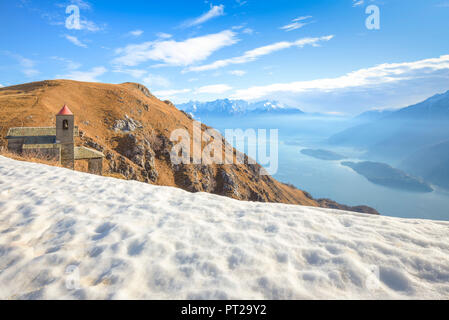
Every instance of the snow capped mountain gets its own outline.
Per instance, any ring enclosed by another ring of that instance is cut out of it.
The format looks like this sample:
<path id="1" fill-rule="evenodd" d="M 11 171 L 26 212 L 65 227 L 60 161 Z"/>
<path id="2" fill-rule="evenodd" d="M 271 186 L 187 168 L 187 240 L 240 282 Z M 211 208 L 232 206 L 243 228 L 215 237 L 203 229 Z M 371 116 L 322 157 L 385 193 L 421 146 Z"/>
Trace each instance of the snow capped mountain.
<path id="1" fill-rule="evenodd" d="M 404 219 L 354 213 L 337 210 L 269 203 L 245 202 L 206 193 L 190 193 L 180 189 L 98 176 L 39 164 L 16 161 L 0 156 L 0 299 L 393 299 L 449 299 L 449 245 L 448 222 Z"/>
<path id="2" fill-rule="evenodd" d="M 214 101 L 204 102 L 193 101 L 183 104 L 178 104 L 177 107 L 182 110 L 195 116 L 236 116 L 256 114 L 260 115 L 267 114 L 304 114 L 300 109 L 289 107 L 277 101 L 265 100 L 257 102 L 249 102 L 242 100 L 219 99 Z"/>

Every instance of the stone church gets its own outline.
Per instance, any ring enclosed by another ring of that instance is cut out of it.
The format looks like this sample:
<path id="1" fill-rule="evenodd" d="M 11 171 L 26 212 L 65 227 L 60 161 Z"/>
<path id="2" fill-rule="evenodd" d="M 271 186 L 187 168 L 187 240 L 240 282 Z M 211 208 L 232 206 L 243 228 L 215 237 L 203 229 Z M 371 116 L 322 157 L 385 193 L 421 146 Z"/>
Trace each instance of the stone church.
<path id="1" fill-rule="evenodd" d="M 56 127 L 20 127 L 10 128 L 6 137 L 8 141 L 8 150 L 21 154 L 29 152 L 34 154 L 41 155 L 57 159 L 63 166 L 70 169 L 74 169 L 76 160 L 88 160 L 88 172 L 102 175 L 102 164 L 104 156 L 102 152 L 88 148 L 75 146 L 75 139 L 79 134 L 78 127 L 74 125 L 74 115 L 65 104 L 56 117 Z"/>

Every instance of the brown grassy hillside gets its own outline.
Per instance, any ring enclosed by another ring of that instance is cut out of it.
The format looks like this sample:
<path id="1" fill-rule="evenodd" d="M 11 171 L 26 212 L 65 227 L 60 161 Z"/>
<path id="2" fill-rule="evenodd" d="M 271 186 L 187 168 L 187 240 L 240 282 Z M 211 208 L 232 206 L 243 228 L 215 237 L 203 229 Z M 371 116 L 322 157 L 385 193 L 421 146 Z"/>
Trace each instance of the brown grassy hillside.
<path id="1" fill-rule="evenodd" d="M 330 201 L 316 200 L 303 191 L 277 181 L 271 177 L 259 175 L 260 165 L 172 165 L 169 154 L 173 144 L 169 139 L 172 131 L 179 128 L 187 129 L 192 136 L 192 119 L 168 101 L 161 101 L 152 95 L 144 86 L 134 83 L 114 84 L 92 83 L 63 80 L 51 80 L 0 88 L 0 144 L 6 145 L 4 138 L 9 128 L 19 126 L 55 126 L 55 114 L 59 111 L 63 104 L 67 104 L 75 116 L 75 124 L 81 129 L 77 144 L 101 150 L 106 156 L 104 168 L 105 174 L 161 185 L 178 187 L 193 192 L 203 191 L 223 195 L 242 200 L 285 203 L 338 208 L 340 205 Z M 376 213 L 371 208 L 357 207 L 352 210 Z M 121 131 L 124 125 L 134 130 L 128 132 Z M 203 124 L 202 130 L 208 128 Z"/>

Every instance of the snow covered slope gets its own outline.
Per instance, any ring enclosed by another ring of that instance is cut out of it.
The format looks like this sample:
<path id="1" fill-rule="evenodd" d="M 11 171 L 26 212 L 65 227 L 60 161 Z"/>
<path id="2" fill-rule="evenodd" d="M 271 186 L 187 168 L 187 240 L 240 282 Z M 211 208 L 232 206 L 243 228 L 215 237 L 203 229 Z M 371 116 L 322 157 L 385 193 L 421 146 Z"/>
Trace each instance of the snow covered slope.
<path id="1" fill-rule="evenodd" d="M 164 299 L 205 298 L 284 299 L 322 298 L 326 299 L 369 298 L 449 298 L 449 222 L 409 220 L 290 205 L 241 202 L 229 198 L 203 193 L 192 194 L 178 189 L 96 176 L 38 164 L 21 162 L 0 157 L 0 299 L 44 299 L 53 298 L 98 299 L 111 298 Z"/>

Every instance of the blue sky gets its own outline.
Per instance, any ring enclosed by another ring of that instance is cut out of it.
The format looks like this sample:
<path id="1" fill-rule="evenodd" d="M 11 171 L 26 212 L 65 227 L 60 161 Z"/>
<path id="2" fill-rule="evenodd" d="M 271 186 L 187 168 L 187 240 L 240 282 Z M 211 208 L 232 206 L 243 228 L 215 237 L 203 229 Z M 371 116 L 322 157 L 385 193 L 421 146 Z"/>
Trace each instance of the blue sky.
<path id="1" fill-rule="evenodd" d="M 130 81 L 144 83 L 156 96 L 179 103 L 194 100 L 206 101 L 221 98 L 256 100 L 273 99 L 313 112 L 352 114 L 375 108 L 389 108 L 405 106 L 439 92 L 449 90 L 449 0 L 371 0 L 257 1 L 253 0 L 203 1 L 63 1 L 17 0 L 0 2 L 0 37 L 0 85 L 4 86 L 46 79 L 69 79 L 115 83 Z M 380 29 L 367 29 L 366 20 L 370 15 L 365 12 L 371 5 L 379 9 Z M 78 7 L 80 15 L 79 24 L 66 23 L 73 11 L 65 12 L 70 5 Z"/>

